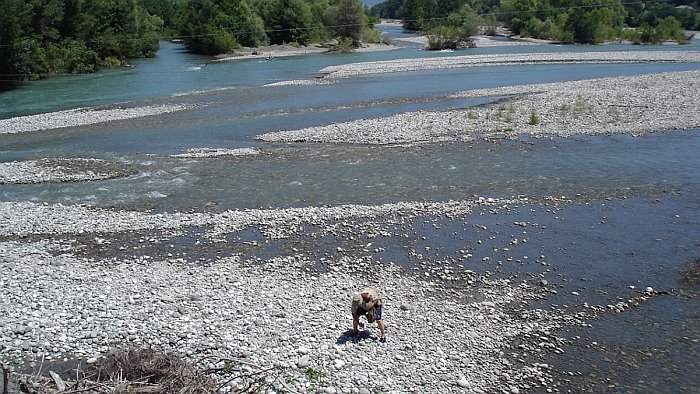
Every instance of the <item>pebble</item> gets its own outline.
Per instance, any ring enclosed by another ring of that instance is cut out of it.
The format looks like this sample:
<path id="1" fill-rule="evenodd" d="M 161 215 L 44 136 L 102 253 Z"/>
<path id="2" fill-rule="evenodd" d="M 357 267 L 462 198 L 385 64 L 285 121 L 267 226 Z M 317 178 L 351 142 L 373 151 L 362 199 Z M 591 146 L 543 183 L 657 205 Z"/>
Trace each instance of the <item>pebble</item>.
<path id="1" fill-rule="evenodd" d="M 297 367 L 300 368 L 306 368 L 310 365 L 310 361 L 308 357 L 306 356 L 302 356 L 297 362 Z"/>

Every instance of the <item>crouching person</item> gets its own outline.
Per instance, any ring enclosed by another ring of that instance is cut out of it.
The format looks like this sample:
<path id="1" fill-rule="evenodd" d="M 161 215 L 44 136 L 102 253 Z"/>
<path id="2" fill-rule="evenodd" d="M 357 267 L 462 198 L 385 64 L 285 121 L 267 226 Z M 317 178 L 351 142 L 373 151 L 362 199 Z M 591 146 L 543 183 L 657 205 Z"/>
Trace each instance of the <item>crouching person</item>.
<path id="1" fill-rule="evenodd" d="M 359 326 L 361 329 L 365 325 L 359 321 L 360 316 L 365 316 L 369 324 L 377 321 L 377 325 L 380 331 L 380 342 L 386 342 L 384 324 L 382 318 L 382 308 L 383 302 L 381 292 L 375 288 L 367 288 L 359 292 L 353 294 L 351 308 L 353 320 L 352 335 L 357 335 Z"/>

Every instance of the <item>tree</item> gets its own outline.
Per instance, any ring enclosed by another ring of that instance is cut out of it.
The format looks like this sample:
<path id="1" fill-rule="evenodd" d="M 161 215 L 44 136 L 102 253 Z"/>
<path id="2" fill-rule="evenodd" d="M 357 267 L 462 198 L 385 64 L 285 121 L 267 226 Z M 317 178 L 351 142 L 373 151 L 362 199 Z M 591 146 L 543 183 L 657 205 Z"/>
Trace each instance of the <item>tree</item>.
<path id="1" fill-rule="evenodd" d="M 0 79 L 7 81 L 29 72 L 29 66 L 27 56 L 31 51 L 33 44 L 33 40 L 29 35 L 29 27 L 31 23 L 31 8 L 22 0 L 3 0 L 0 4 L 0 13 L 2 13 L 4 19 L 0 26 L 0 75 Z"/>
<path id="2" fill-rule="evenodd" d="M 337 0 L 335 4 L 330 6 L 326 11 L 324 18 L 325 25 L 332 33 L 335 37 L 349 39 L 351 40 L 354 46 L 358 46 L 362 38 L 363 30 L 367 24 L 367 18 L 360 0 Z"/>
<path id="3" fill-rule="evenodd" d="M 392 19 L 397 19 L 401 18 L 400 13 L 401 8 L 403 5 L 403 0 L 387 0 L 383 2 L 378 4 L 377 4 L 371 8 L 371 14 L 377 16 L 381 18 Z"/>
<path id="4" fill-rule="evenodd" d="M 267 36 L 272 44 L 281 44 L 294 42 L 304 45 L 308 43 L 311 36 L 310 32 L 312 28 L 312 15 L 310 7 L 307 3 L 302 0 L 262 0 L 258 6 L 258 10 L 265 24 Z"/>
<path id="5" fill-rule="evenodd" d="M 404 28 L 411 30 L 427 30 L 444 24 L 449 15 L 460 10 L 463 6 L 467 4 L 466 0 L 406 0 L 401 9 L 401 15 L 404 21 Z"/>
<path id="6" fill-rule="evenodd" d="M 260 16 L 256 14 L 246 0 L 223 0 L 219 8 L 230 20 L 228 24 L 237 42 L 242 45 L 252 47 L 263 45 L 267 45 L 268 41 L 263 20 Z"/>
<path id="7" fill-rule="evenodd" d="M 212 0 L 192 0 L 181 4 L 181 8 L 178 11 L 178 30 L 183 37 L 185 45 L 190 51 L 203 54 L 212 55 L 224 53 L 239 45 L 233 33 L 234 21 L 219 10 L 217 4 Z"/>
<path id="8" fill-rule="evenodd" d="M 457 12 L 453 12 L 447 19 L 446 23 L 430 30 L 428 34 L 429 41 L 428 48 L 432 50 L 452 49 L 456 49 L 460 47 L 469 46 L 470 37 L 477 33 L 480 23 L 480 19 L 471 7 L 465 5 L 462 9 Z"/>
<path id="9" fill-rule="evenodd" d="M 400 10 L 401 17 L 403 20 L 403 27 L 407 30 L 418 31 L 422 29 L 423 22 L 425 14 L 422 0 L 406 0 Z"/>

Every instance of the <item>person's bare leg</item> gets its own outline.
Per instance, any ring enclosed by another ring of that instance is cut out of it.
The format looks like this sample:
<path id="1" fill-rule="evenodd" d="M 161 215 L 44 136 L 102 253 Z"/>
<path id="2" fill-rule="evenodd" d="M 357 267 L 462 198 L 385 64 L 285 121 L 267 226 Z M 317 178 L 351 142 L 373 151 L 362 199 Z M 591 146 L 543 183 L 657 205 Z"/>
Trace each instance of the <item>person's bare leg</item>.
<path id="1" fill-rule="evenodd" d="M 357 334 L 358 333 L 359 317 L 360 316 L 354 315 L 353 314 L 352 332 L 353 334 Z"/>
<path id="2" fill-rule="evenodd" d="M 383 320 L 377 320 L 377 325 L 380 331 L 380 340 L 384 340 L 385 338 L 385 329 L 384 325 Z"/>

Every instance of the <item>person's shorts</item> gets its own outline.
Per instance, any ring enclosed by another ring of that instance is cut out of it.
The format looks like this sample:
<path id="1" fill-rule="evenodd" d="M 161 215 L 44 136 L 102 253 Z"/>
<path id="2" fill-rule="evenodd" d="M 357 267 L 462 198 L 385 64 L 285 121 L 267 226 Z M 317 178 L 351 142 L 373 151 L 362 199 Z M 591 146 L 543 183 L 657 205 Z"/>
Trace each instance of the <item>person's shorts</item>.
<path id="1" fill-rule="evenodd" d="M 382 320 L 382 305 L 376 305 L 374 308 L 376 312 L 376 319 L 374 320 Z M 358 316 L 362 316 L 366 315 L 368 311 L 363 309 L 364 308 L 358 308 L 357 311 Z"/>

